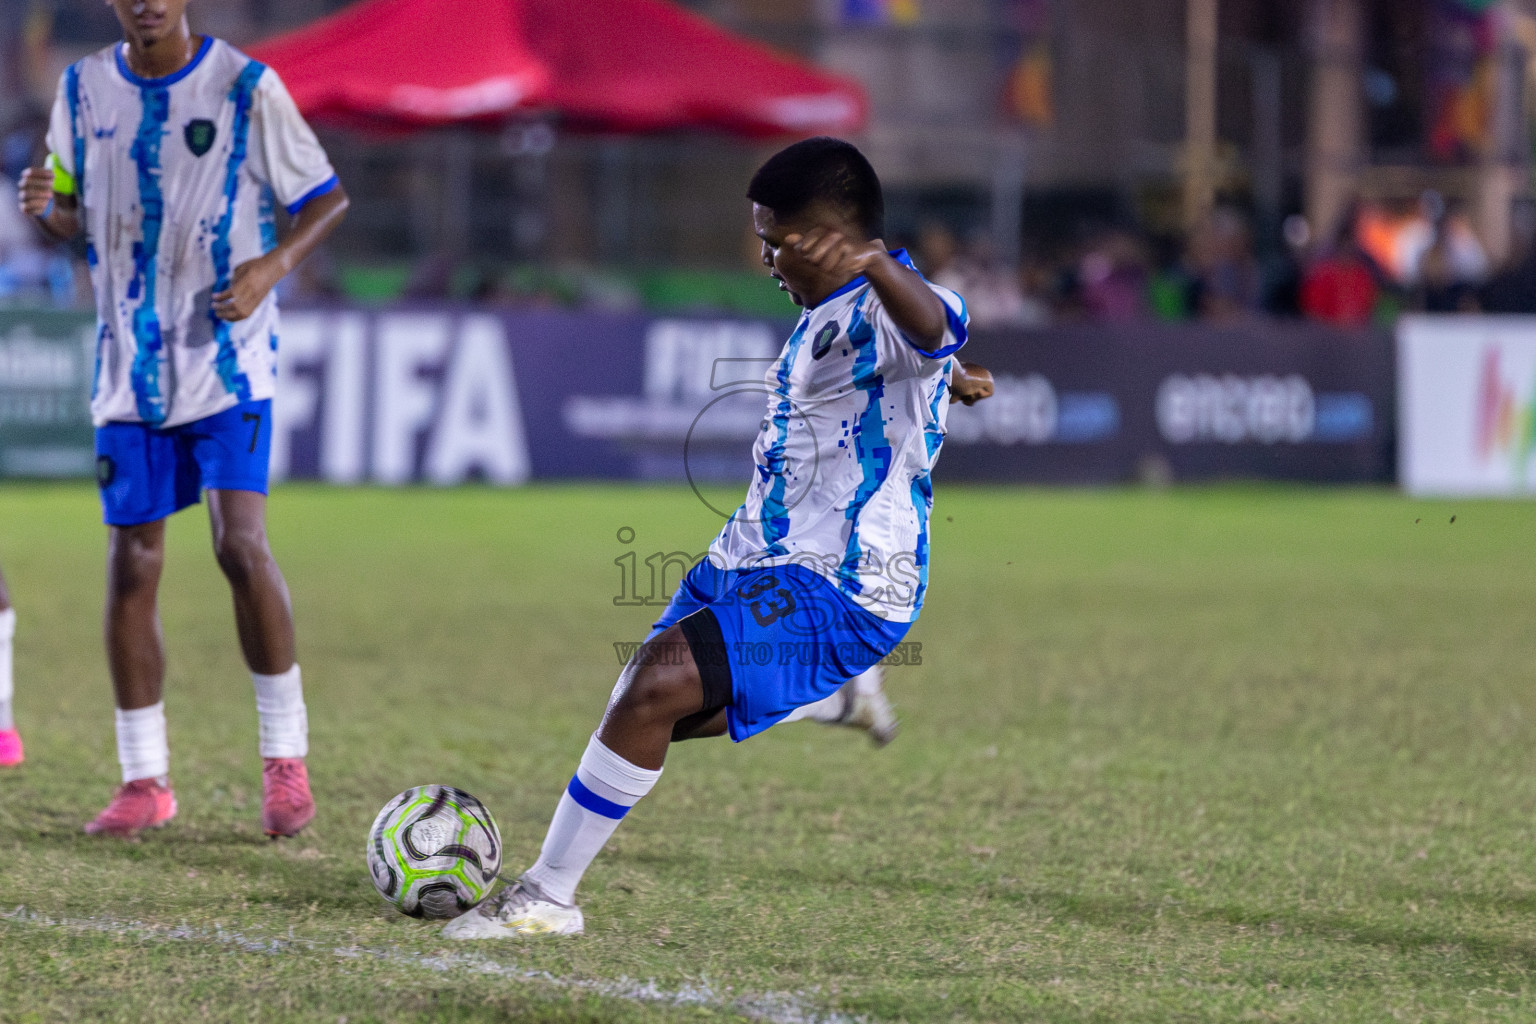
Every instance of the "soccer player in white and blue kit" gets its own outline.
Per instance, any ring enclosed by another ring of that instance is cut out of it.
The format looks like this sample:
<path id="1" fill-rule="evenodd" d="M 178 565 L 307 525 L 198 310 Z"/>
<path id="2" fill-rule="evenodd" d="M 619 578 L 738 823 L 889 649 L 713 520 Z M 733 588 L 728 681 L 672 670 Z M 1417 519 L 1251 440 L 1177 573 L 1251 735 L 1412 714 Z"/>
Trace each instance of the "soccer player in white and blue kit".
<path id="1" fill-rule="evenodd" d="M 831 695 L 886 656 L 916 621 L 928 586 L 931 469 L 941 449 L 949 401 L 973 402 L 992 393 L 990 373 L 954 358 L 967 339 L 967 317 L 961 297 L 922 278 L 903 251 L 887 252 L 882 242 L 883 201 L 876 173 L 855 147 L 838 139 L 816 138 L 789 146 L 761 166 L 747 189 L 764 263 L 804 313 L 766 379 L 771 397 L 754 449 L 754 474 L 747 497 L 711 545 L 709 557 L 690 571 L 652 635 L 620 676 L 604 715 L 558 805 L 537 862 L 513 884 L 446 926 L 444 935 L 464 939 L 580 933 L 585 925 L 574 895 L 583 873 L 632 806 L 655 786 L 670 742 L 727 733 L 738 743 Z"/>
<path id="2" fill-rule="evenodd" d="M 307 721 L 287 587 L 266 540 L 265 510 L 278 326 L 273 287 L 335 228 L 348 201 L 321 146 L 275 73 L 218 39 L 191 34 L 185 13 L 189 0 L 111 0 L 125 39 L 74 64 L 63 74 L 49 127 L 47 166 L 27 170 L 20 181 L 20 207 L 56 238 L 84 234 L 99 316 L 92 398 L 101 502 L 109 533 L 105 635 L 116 704 L 116 729 L 123 784 L 86 831 L 124 836 L 167 823 L 175 814 L 163 696 L 164 657 L 155 595 L 164 558 L 164 519 L 207 494 L 215 552 L 232 590 L 240 645 L 255 685 L 263 763 L 262 827 L 271 836 L 297 834 L 315 815 L 306 769 Z M 281 241 L 274 228 L 275 203 L 285 207 L 293 221 Z"/>

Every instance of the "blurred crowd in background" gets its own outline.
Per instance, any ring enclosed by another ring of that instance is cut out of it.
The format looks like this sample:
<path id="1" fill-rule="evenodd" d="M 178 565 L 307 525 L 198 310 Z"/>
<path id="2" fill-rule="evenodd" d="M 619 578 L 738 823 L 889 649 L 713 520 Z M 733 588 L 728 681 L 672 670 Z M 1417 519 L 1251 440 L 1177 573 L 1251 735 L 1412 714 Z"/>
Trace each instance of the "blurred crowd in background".
<path id="1" fill-rule="evenodd" d="M 870 97 L 871 121 L 858 138 L 888 184 L 889 245 L 908 247 L 928 277 L 962 293 L 978 326 L 1030 327 L 1059 322 L 1218 321 L 1287 316 L 1355 328 L 1390 325 L 1402 312 L 1536 312 L 1536 213 L 1529 181 L 1536 91 L 1536 0 L 998 0 L 682 0 L 719 25 L 860 80 Z M 569 132 L 556 119 L 382 141 L 319 126 L 355 207 L 335 241 L 283 284 L 288 301 L 461 300 L 505 306 L 792 313 L 764 279 L 740 190 L 753 167 L 783 140 L 724 139 L 700 133 L 624 138 Z M 52 85 L 64 65 L 110 40 L 116 28 L 100 0 L 16 0 L 0 20 L 0 120 L 0 159 L 7 182 L 40 157 Z M 89 286 L 78 250 L 46 243 L 6 196 L 0 204 L 0 303 L 89 307 Z M 345 0 L 232 0 L 193 4 L 194 26 L 245 43 L 303 24 Z"/>
<path id="2" fill-rule="evenodd" d="M 1081 223 L 1068 241 L 1024 251 L 1017 270 L 999 260 L 994 239 L 985 227 L 959 228 L 936 219 L 924 221 L 910 237 L 893 236 L 889 244 L 908 248 L 925 276 L 965 296 L 975 326 L 1029 328 L 1061 322 L 1232 321 L 1261 316 L 1301 318 L 1342 327 L 1389 326 L 1403 312 L 1536 313 L 1536 216 L 1520 219 L 1511 258 L 1496 265 L 1460 206 L 1431 191 L 1411 201 L 1352 203 L 1339 226 L 1318 232 L 1298 213 L 1283 222 L 1283 246 L 1260 248 L 1250 214 L 1235 206 L 1219 206 L 1187 235 L 1158 235 L 1136 224 Z M 508 265 L 441 252 L 351 276 L 352 289 L 332 254 L 323 250 L 283 285 L 286 300 L 466 300 L 504 307 L 596 308 L 614 311 L 651 307 L 708 309 L 739 304 L 700 274 L 690 299 L 687 273 L 672 283 L 673 295 L 621 270 L 571 266 Z M 0 211 L 0 302 L 91 308 L 87 268 L 72 247 L 49 243 L 9 202 Z M 15 133 L 5 139 L 6 175 L 12 181 L 31 152 L 30 138 Z M 772 312 L 783 301 L 776 290 L 744 273 L 732 287 L 758 287 L 764 298 L 755 311 Z"/>

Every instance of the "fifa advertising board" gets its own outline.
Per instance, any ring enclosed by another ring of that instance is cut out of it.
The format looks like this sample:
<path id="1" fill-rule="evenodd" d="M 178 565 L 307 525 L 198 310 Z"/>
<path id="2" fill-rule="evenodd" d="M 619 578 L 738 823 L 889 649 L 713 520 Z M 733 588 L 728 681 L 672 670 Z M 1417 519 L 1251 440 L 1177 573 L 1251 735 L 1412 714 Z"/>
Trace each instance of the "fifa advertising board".
<path id="1" fill-rule="evenodd" d="M 349 483 L 517 485 L 531 479 L 657 480 L 742 485 L 771 394 L 771 370 L 794 320 L 704 314 L 670 316 L 562 310 L 498 310 L 451 304 L 414 304 L 380 309 L 339 306 L 285 309 L 281 322 L 272 446 L 272 477 Z M 1067 324 L 1032 330 L 974 330 L 962 355 L 993 370 L 997 393 L 977 406 L 950 408 L 939 480 L 1085 484 L 1263 478 L 1332 482 L 1391 480 L 1394 360 L 1390 335 L 1256 320 L 1238 324 Z M 0 321 L 0 475 L 90 475 L 93 439 L 87 414 L 93 335 L 88 315 L 24 314 Z"/>
<path id="2" fill-rule="evenodd" d="M 516 484 L 524 480 L 573 477 L 741 484 L 771 395 L 771 369 L 794 320 L 724 316 L 550 311 L 487 312 L 472 309 L 423 307 L 373 311 L 311 309 L 284 314 L 273 474 L 338 481 Z M 1392 478 L 1392 338 L 1381 332 L 1338 332 L 1311 325 L 1255 321 L 1230 325 L 1067 325 L 1032 331 L 974 331 L 963 355 L 993 369 L 997 394 L 974 407 L 951 407 L 940 478 L 1053 483 L 1263 478 L 1339 482 L 1383 481 Z"/>
<path id="3" fill-rule="evenodd" d="M 94 354 L 95 324 L 89 314 L 51 311 L 35 312 L 0 310 L 0 476 L 43 478 L 82 477 L 94 474 L 94 438 L 89 409 Z"/>
<path id="4" fill-rule="evenodd" d="M 1399 474 L 1404 489 L 1414 495 L 1536 495 L 1536 316 L 1423 316 L 1404 319 L 1399 329 Z"/>

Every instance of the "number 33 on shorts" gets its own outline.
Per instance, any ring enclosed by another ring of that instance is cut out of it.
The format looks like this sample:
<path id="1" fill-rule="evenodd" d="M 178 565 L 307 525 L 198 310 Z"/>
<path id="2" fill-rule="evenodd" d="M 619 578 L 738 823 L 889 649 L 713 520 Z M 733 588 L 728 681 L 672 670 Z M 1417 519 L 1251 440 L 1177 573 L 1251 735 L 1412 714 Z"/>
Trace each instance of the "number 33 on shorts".
<path id="1" fill-rule="evenodd" d="M 742 588 L 740 592 L 743 598 L 747 599 L 748 607 L 759 626 L 768 626 L 782 618 L 795 612 L 797 606 L 792 592 L 782 585 L 776 575 L 768 574 L 759 577 Z"/>

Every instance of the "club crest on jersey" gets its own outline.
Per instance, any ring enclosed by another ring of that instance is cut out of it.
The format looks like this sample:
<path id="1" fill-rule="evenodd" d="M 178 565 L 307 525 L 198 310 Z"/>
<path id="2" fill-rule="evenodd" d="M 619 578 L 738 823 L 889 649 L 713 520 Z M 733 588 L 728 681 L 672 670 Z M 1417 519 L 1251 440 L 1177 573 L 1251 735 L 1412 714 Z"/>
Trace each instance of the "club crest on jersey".
<path id="1" fill-rule="evenodd" d="M 197 158 L 204 155 L 212 148 L 216 135 L 216 125 L 209 119 L 194 119 L 186 124 L 184 130 L 184 138 L 189 149 Z"/>
<path id="2" fill-rule="evenodd" d="M 830 349 L 832 343 L 840 332 L 840 326 L 835 321 L 826 325 L 818 332 L 813 341 L 812 352 L 813 360 L 819 360 L 825 356 Z"/>

